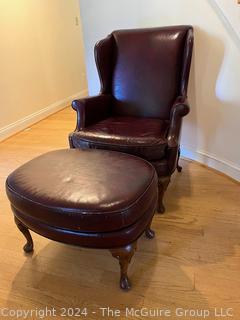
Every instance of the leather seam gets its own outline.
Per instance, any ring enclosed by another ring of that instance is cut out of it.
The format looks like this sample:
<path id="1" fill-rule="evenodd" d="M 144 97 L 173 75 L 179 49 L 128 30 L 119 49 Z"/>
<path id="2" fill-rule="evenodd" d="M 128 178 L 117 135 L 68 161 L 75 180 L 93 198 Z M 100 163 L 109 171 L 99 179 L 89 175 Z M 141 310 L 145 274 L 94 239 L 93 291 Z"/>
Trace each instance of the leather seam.
<path id="1" fill-rule="evenodd" d="M 111 211 L 99 211 L 101 210 L 95 211 L 94 209 L 88 210 L 85 209 L 81 211 L 82 214 L 91 212 L 94 213 L 104 214 L 108 214 L 120 212 L 124 212 L 124 214 L 137 204 L 141 198 L 145 195 L 150 188 L 153 183 L 155 176 L 156 172 L 154 168 L 152 169 L 154 170 L 152 175 L 151 180 L 146 188 L 142 194 L 132 203 L 127 207 L 123 208 L 123 210 L 120 209 Z M 13 193 L 19 198 L 32 203 L 41 207 L 47 208 L 55 212 L 59 213 L 64 211 L 69 213 L 78 214 L 77 209 L 69 208 L 59 208 L 51 206 L 48 206 L 42 203 L 35 201 L 24 196 L 18 193 L 13 187 L 9 186 L 8 180 L 7 182 L 6 180 L 6 184 L 9 190 Z"/>
<path id="2" fill-rule="evenodd" d="M 29 217 L 31 220 L 35 220 L 39 222 L 41 224 L 55 228 L 59 230 L 72 232 L 74 233 L 78 233 L 100 234 L 115 233 L 113 232 L 125 231 L 123 230 L 133 226 L 140 220 L 144 218 L 144 216 L 146 216 L 148 211 L 149 211 L 152 206 L 153 205 L 149 205 L 144 212 L 138 219 L 131 223 L 132 224 L 126 225 L 124 224 L 120 229 L 116 229 L 105 231 L 84 231 L 78 230 L 80 231 L 73 229 L 69 229 L 61 227 L 48 224 L 47 224 L 43 221 L 41 219 L 30 216 Z M 18 212 L 28 218 L 28 215 L 20 210 L 19 210 L 12 205 L 12 206 L 16 212 Z M 153 212 L 152 217 L 154 214 L 154 209 Z M 13 214 L 15 215 L 14 211 Z"/>
<path id="3" fill-rule="evenodd" d="M 157 145 L 152 144 L 150 145 L 131 144 L 114 144 L 112 143 L 110 144 L 115 146 L 130 147 L 142 147 L 153 148 L 157 146 Z M 109 145 L 110 143 L 98 142 L 87 140 L 86 140 L 82 138 L 78 139 L 84 142 L 93 143 L 99 145 Z M 158 146 L 161 146 L 165 144 L 167 145 L 167 141 L 163 143 Z"/>

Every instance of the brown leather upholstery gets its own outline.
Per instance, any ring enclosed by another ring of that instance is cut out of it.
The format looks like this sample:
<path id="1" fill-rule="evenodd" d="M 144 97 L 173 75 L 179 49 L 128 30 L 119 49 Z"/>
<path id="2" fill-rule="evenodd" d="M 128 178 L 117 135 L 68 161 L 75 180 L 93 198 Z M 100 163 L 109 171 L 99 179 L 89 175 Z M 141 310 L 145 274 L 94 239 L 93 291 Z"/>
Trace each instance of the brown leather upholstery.
<path id="1" fill-rule="evenodd" d="M 95 125 L 89 126 L 84 130 L 77 132 L 73 137 L 75 147 L 84 148 L 93 148 L 96 146 L 102 149 L 107 149 L 124 152 L 142 157 L 149 160 L 155 160 L 163 158 L 165 154 L 165 150 L 167 146 L 167 131 L 169 126 L 169 122 L 158 119 L 149 119 L 136 117 L 114 116 L 98 122 Z"/>
<path id="2" fill-rule="evenodd" d="M 134 156 L 110 151 L 94 150 L 61 150 L 50 152 L 36 158 L 17 169 L 9 176 L 6 182 L 7 195 L 11 203 L 14 214 L 24 225 L 41 234 L 55 240 L 87 246 L 104 247 L 120 246 L 135 240 L 139 237 L 146 227 L 153 215 L 157 199 L 157 177 L 153 166 L 148 162 Z M 99 242 L 93 244 L 98 234 L 100 238 Z"/>
<path id="3" fill-rule="evenodd" d="M 152 204 L 152 205 L 142 218 L 138 220 L 133 224 L 129 226 L 122 229 L 117 230 L 108 232 L 85 232 L 67 229 L 61 227 L 53 226 L 47 223 L 43 223 L 40 221 L 35 219 L 29 215 L 23 213 L 19 211 L 12 207 L 15 217 L 25 225 L 31 230 L 43 236 L 53 240 L 73 245 L 76 245 L 84 247 L 107 249 L 117 247 L 123 247 L 130 243 L 136 241 L 142 234 L 151 222 L 155 208 L 156 203 Z"/>
<path id="4" fill-rule="evenodd" d="M 115 57 L 112 78 L 112 94 L 115 99 L 113 111 L 115 114 L 164 119 L 169 119 L 170 109 L 176 97 L 181 95 L 180 89 L 183 53 L 186 35 L 189 27 L 170 27 L 168 28 L 161 28 L 142 30 L 125 30 L 113 32 Z"/>
<path id="5" fill-rule="evenodd" d="M 177 167 L 182 119 L 189 111 L 189 107 L 187 99 L 187 91 L 193 44 L 193 28 L 189 26 L 174 26 L 170 27 L 115 31 L 106 38 L 100 41 L 95 47 L 95 57 L 101 84 L 101 93 L 97 96 L 73 101 L 72 107 L 77 111 L 77 128 L 70 136 L 70 147 L 75 148 L 94 148 L 120 151 L 136 155 L 152 162 L 158 173 L 159 177 L 170 177 Z"/>

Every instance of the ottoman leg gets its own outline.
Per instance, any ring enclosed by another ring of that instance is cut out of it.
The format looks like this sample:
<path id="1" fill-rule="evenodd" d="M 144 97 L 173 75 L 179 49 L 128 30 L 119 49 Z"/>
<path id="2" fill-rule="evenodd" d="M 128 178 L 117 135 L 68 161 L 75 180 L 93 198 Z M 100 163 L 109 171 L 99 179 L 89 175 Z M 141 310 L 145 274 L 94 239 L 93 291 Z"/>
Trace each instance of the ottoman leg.
<path id="1" fill-rule="evenodd" d="M 135 242 L 133 243 L 121 248 L 112 249 L 110 250 L 113 257 L 117 258 L 119 261 L 121 273 L 120 282 L 120 288 L 124 290 L 128 290 L 131 288 L 131 284 L 127 274 L 128 268 L 129 265 L 136 249 L 137 242 Z"/>
<path id="2" fill-rule="evenodd" d="M 28 242 L 24 245 L 23 250 L 27 253 L 29 253 L 33 251 L 33 241 L 30 233 L 27 227 L 26 227 L 15 217 L 14 219 L 16 224 L 18 228 L 22 233 L 25 237 L 27 241 Z"/>
<path id="3" fill-rule="evenodd" d="M 155 237 L 155 233 L 151 228 L 151 224 L 152 220 L 146 229 L 145 232 L 145 236 L 149 239 L 153 239 Z"/>

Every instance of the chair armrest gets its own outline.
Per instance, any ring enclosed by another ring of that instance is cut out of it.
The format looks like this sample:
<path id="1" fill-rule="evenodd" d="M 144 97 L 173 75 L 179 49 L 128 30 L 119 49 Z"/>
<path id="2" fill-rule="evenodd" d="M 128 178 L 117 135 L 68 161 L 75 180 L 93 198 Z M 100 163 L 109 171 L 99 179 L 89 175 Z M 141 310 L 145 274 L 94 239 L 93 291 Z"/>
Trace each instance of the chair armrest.
<path id="1" fill-rule="evenodd" d="M 175 101 L 172 107 L 170 117 L 170 126 L 167 139 L 169 148 L 175 148 L 179 146 L 181 129 L 182 123 L 182 117 L 183 117 L 189 113 L 190 109 L 190 107 L 188 103 L 187 98 L 180 96 L 175 100 Z"/>
<path id="2" fill-rule="evenodd" d="M 82 130 L 87 126 L 91 125 L 100 121 L 108 117 L 110 113 L 110 109 L 112 98 L 112 96 L 108 94 L 99 94 L 101 95 L 91 97 L 83 98 L 84 99 L 74 100 L 72 103 L 72 107 L 77 113 L 77 122 L 76 131 L 78 131 Z"/>

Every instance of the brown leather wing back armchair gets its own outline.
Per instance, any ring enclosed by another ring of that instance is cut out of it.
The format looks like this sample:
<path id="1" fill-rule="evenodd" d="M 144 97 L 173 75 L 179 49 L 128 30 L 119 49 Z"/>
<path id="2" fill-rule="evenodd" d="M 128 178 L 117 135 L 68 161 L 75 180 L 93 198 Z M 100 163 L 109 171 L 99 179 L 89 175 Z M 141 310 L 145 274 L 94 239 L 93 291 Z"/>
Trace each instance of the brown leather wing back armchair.
<path id="1" fill-rule="evenodd" d="M 72 106 L 77 113 L 77 125 L 75 131 L 69 135 L 70 147 L 75 148 L 95 148 L 119 151 L 139 156 L 151 162 L 157 171 L 159 179 L 159 202 L 158 211 L 162 213 L 165 209 L 162 201 L 164 193 L 170 181 L 170 177 L 176 168 L 181 171 L 178 161 L 180 152 L 180 135 L 182 119 L 189 111 L 189 106 L 187 100 L 187 91 L 193 44 L 193 28 L 189 26 L 173 26 L 169 27 L 114 31 L 106 38 L 97 43 L 95 47 L 95 58 L 101 85 L 100 95 L 73 101 Z"/>

